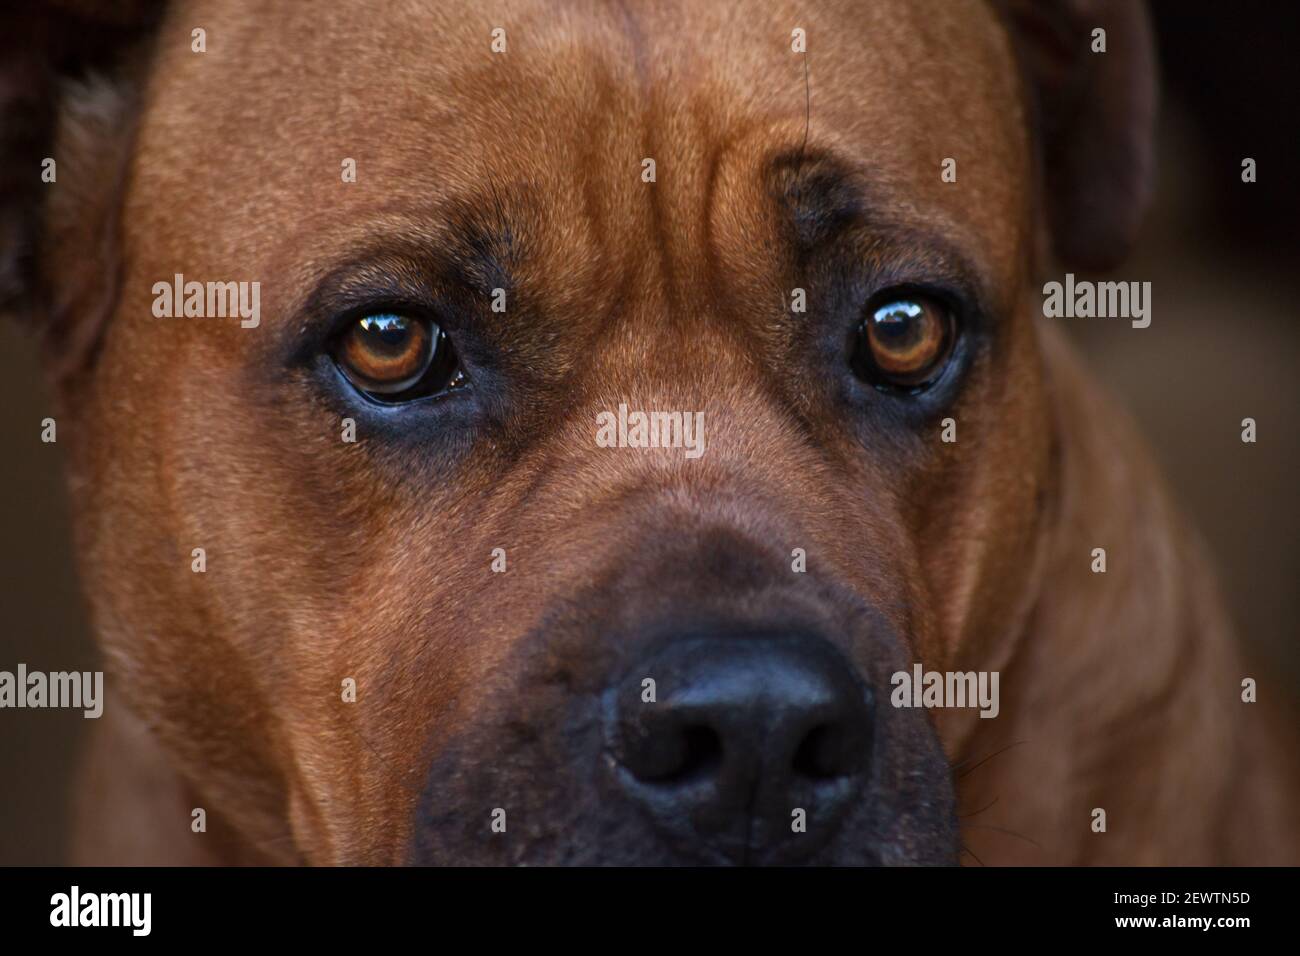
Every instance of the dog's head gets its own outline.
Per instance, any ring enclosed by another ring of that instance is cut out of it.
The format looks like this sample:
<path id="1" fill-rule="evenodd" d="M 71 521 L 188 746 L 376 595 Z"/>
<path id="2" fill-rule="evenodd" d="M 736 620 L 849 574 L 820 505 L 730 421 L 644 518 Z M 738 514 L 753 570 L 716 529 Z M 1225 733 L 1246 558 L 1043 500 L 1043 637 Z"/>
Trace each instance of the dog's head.
<path id="1" fill-rule="evenodd" d="M 890 675 L 922 660 L 928 669 L 996 669 L 1030 604 L 1053 478 L 1051 406 L 1035 324 L 1035 276 L 1047 246 L 1090 264 L 1122 250 L 1136 220 L 1148 167 L 1145 24 L 1131 3 L 1059 4 L 1033 13 L 978 3 L 848 0 L 816 6 L 706 3 L 676 5 L 175 4 L 157 24 L 119 12 L 110 24 L 75 4 L 21 25 L 59 42 L 28 42 L 7 67 L 5 109 L 58 132 L 16 143 L 40 204 L 8 199 L 4 227 L 17 242 L 3 265 L 9 303 L 44 315 L 93 617 L 126 701 L 154 727 L 183 774 L 249 844 L 273 858 L 329 862 L 947 862 L 959 846 L 949 756 L 973 716 L 890 706 Z M 56 115 L 20 95 L 41 78 L 62 83 Z M 1109 30 L 1107 53 L 1090 52 L 1091 29 Z M 56 160 L 54 182 L 39 182 L 43 155 Z"/>

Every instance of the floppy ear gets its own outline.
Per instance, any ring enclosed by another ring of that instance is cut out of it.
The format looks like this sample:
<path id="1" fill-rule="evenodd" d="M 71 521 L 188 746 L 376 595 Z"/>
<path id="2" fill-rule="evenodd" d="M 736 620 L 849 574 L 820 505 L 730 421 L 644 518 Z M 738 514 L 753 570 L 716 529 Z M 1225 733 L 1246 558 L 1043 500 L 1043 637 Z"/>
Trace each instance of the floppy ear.
<path id="1" fill-rule="evenodd" d="M 1145 3 L 1140 0 L 999 0 L 1030 89 L 1042 159 L 1044 202 L 1056 254 L 1066 265 L 1086 270 L 1107 269 L 1122 260 L 1132 245 L 1152 191 L 1154 175 L 1154 131 L 1157 100 L 1155 54 Z M 1104 30 L 1104 52 L 1093 51 L 1101 39 L 1095 31 Z"/>
<path id="2" fill-rule="evenodd" d="M 117 258 L 116 216 L 133 135 L 135 107 L 147 64 L 148 44 L 163 4 L 139 0 L 49 0 L 8 5 L 0 14 L 0 315 L 11 315 L 41 330 L 52 373 L 57 379 L 86 361 L 116 296 Z"/>

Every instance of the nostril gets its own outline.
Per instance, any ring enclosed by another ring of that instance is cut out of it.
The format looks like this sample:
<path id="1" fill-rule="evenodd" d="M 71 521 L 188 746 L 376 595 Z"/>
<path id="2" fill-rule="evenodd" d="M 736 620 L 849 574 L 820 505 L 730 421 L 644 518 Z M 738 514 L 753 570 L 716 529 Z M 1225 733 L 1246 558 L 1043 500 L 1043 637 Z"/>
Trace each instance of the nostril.
<path id="1" fill-rule="evenodd" d="M 852 774 L 860 764 L 861 755 L 855 752 L 859 743 L 856 735 L 846 733 L 842 725 L 822 724 L 814 727 L 806 734 L 796 750 L 792 762 L 792 768 L 797 775 L 816 780 L 829 780 Z"/>
<path id="2" fill-rule="evenodd" d="M 684 758 L 678 771 L 664 782 L 687 782 L 693 779 L 709 776 L 722 764 L 723 744 L 720 736 L 713 728 L 701 725 L 688 727 L 684 733 Z"/>
<path id="3" fill-rule="evenodd" d="M 712 775 L 721 766 L 723 755 L 723 744 L 720 736 L 713 728 L 702 725 L 692 725 L 676 730 L 671 741 L 660 739 L 655 758 L 635 762 L 632 767 L 634 774 L 642 781 L 663 784 L 683 784 Z"/>

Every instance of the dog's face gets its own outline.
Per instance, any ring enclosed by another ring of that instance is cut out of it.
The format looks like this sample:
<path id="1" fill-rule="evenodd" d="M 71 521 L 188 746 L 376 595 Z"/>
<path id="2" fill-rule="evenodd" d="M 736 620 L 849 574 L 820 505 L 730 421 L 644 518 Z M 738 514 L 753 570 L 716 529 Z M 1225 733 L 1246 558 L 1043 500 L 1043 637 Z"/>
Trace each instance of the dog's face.
<path id="1" fill-rule="evenodd" d="M 952 862 L 959 846 L 949 753 L 973 716 L 890 707 L 890 675 L 923 660 L 929 669 L 995 668 L 1027 604 L 1051 476 L 1049 405 L 1034 327 L 1033 266 L 1041 233 L 1028 108 L 1005 25 L 986 5 L 891 1 L 818 5 L 517 6 L 497 13 L 443 5 L 215 5 L 171 11 L 158 33 L 121 202 L 121 281 L 91 369 L 67 390 L 77 506 L 95 617 L 124 692 L 222 817 L 271 857 L 316 862 Z M 184 281 L 260 282 L 260 321 L 155 316 L 157 288 Z M 686 448 L 610 447 L 621 408 L 684 414 Z M 791 50 L 793 28 L 806 30 L 808 58 Z M 192 28 L 207 30 L 207 53 L 191 52 Z"/>

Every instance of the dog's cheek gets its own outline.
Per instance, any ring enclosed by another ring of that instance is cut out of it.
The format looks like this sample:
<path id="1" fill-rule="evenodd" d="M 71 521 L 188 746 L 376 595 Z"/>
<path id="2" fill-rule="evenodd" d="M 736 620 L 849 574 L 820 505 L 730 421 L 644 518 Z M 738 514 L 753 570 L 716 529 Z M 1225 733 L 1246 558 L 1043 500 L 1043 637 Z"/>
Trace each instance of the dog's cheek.
<path id="1" fill-rule="evenodd" d="M 932 464 L 914 484 L 909 521 L 914 533 L 928 605 L 934 609 L 935 632 L 923 651 L 936 666 L 960 669 L 964 661 L 987 669 L 1008 656 L 1010 641 L 1022 627 L 1034 589 L 1052 502 L 1053 450 L 1051 404 L 1038 347 L 1031 297 L 1026 293 L 1014 315 L 1007 317 L 996 348 L 989 349 L 972 370 L 971 382 L 949 415 L 951 428 L 946 434 L 936 429 Z"/>

